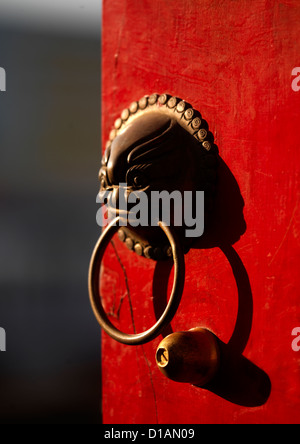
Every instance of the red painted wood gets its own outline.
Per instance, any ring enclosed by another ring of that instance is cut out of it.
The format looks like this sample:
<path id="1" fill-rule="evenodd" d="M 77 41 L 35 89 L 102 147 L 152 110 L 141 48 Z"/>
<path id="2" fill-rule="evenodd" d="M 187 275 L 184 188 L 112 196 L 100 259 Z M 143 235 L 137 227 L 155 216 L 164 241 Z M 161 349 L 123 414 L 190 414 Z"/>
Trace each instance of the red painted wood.
<path id="1" fill-rule="evenodd" d="M 104 147 L 114 121 L 131 102 L 153 92 L 169 92 L 186 100 L 202 113 L 215 137 L 221 156 L 237 182 L 245 202 L 244 213 L 247 230 L 232 247 L 227 246 L 224 251 L 217 247 L 204 250 L 194 249 L 186 256 L 187 277 L 182 303 L 172 325 L 174 332 L 200 326 L 208 327 L 226 344 L 225 353 L 233 352 L 226 362 L 232 369 L 239 368 L 239 376 L 208 390 L 166 380 L 155 366 L 155 350 L 162 337 L 144 346 L 134 347 L 119 344 L 102 334 L 103 423 L 300 423 L 300 353 L 292 350 L 292 330 L 300 325 L 299 294 L 299 186 L 300 137 L 299 126 L 300 93 L 292 90 L 292 69 L 300 65 L 299 45 L 300 37 L 300 5 L 298 0 L 258 0 L 254 2 L 226 0 L 103 0 L 103 71 L 102 122 Z M 106 255 L 101 284 L 107 308 L 116 315 L 121 302 L 120 319 L 115 324 L 133 333 L 129 296 L 132 302 L 135 328 L 138 332 L 153 323 L 152 282 L 155 264 L 128 251 L 115 239 L 116 252 L 111 246 Z M 231 188 L 225 187 L 225 204 L 231 206 L 229 229 L 235 230 L 239 211 L 232 212 Z M 155 288 L 161 290 L 166 280 L 160 276 Z M 228 186 L 229 176 L 223 167 L 224 179 Z M 271 393 L 267 396 L 269 379 L 271 383 Z"/>

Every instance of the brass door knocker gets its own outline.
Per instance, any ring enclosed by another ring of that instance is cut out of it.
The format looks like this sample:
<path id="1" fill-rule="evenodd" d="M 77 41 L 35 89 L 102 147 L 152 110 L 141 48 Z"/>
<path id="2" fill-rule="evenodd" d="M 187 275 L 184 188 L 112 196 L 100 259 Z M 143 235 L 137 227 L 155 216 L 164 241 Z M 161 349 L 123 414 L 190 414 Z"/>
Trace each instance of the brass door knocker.
<path id="1" fill-rule="evenodd" d="M 99 283 L 100 267 L 103 255 L 107 246 L 111 239 L 118 229 L 119 216 L 106 227 L 95 248 L 91 261 L 89 276 L 89 290 L 91 303 L 94 313 L 99 324 L 112 338 L 121 343 L 131 345 L 140 345 L 149 342 L 158 336 L 165 326 L 169 324 L 175 315 L 180 302 L 184 286 L 185 274 L 185 269 L 184 254 L 176 234 L 172 228 L 166 226 L 163 222 L 159 222 L 159 226 L 166 235 L 170 243 L 172 251 L 172 255 L 174 263 L 174 280 L 171 295 L 167 306 L 161 317 L 153 327 L 143 333 L 135 334 L 127 334 L 120 331 L 111 323 L 102 305 L 101 298 L 98 293 Z"/>
<path id="2" fill-rule="evenodd" d="M 179 305 L 184 286 L 185 274 L 184 254 L 188 252 L 196 238 L 186 234 L 189 227 L 185 218 L 181 217 L 182 224 L 176 224 L 174 213 L 167 224 L 159 212 L 155 220 L 155 224 L 136 226 L 129 223 L 130 210 L 124 211 L 119 204 L 121 190 L 128 196 L 143 192 L 149 200 L 148 214 L 151 219 L 151 193 L 164 191 L 170 193 L 191 193 L 191 203 L 195 201 L 198 191 L 205 192 L 204 213 L 206 219 L 212 205 L 215 187 L 218 152 L 207 124 L 193 107 L 181 99 L 165 94 L 152 94 L 132 103 L 116 121 L 110 134 L 99 175 L 101 185 L 100 192 L 105 193 L 110 192 L 116 207 L 112 209 L 108 201 L 108 214 L 114 214 L 113 218 L 103 232 L 94 250 L 91 260 L 89 272 L 89 292 L 91 304 L 98 323 L 116 341 L 131 345 L 143 344 L 156 338 L 172 320 Z M 99 293 L 99 279 L 101 262 L 106 248 L 113 236 L 116 232 L 129 249 L 142 256 L 157 261 L 173 258 L 174 266 L 174 281 L 171 295 L 165 311 L 155 325 L 143 333 L 125 334 L 114 327 L 104 310 Z"/>

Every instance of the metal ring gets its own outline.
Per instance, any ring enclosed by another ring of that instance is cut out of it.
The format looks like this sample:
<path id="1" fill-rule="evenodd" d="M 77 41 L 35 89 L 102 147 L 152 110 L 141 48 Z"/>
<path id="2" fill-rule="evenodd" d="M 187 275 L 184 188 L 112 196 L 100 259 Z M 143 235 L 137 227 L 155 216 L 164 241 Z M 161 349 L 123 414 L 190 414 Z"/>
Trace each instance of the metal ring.
<path id="1" fill-rule="evenodd" d="M 185 269 L 184 252 L 173 228 L 165 225 L 163 222 L 158 222 L 159 227 L 164 231 L 171 245 L 174 265 L 174 280 L 171 294 L 167 305 L 161 317 L 151 328 L 144 332 L 135 334 L 128 334 L 120 331 L 110 322 L 101 302 L 101 297 L 99 293 L 99 279 L 101 262 L 106 249 L 113 236 L 118 231 L 120 217 L 116 217 L 105 229 L 99 239 L 96 245 L 91 259 L 89 271 L 89 293 L 91 305 L 96 318 L 99 324 L 108 335 L 120 343 L 131 345 L 142 345 L 156 338 L 162 331 L 172 320 L 175 315 L 181 300 L 184 287 L 185 275 Z"/>

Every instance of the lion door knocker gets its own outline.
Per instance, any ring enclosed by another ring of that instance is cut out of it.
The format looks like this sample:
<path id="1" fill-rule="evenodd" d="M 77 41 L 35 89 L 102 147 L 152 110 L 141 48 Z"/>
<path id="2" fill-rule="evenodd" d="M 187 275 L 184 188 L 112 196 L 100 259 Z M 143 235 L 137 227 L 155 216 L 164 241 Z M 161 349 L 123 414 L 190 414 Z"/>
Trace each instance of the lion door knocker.
<path id="1" fill-rule="evenodd" d="M 186 206 L 177 212 L 177 216 L 182 223 L 176 223 L 176 211 L 170 211 L 169 221 L 165 220 L 162 207 L 153 218 L 154 207 L 151 203 L 152 197 L 158 193 L 165 192 L 172 196 L 174 192 L 181 196 L 189 194 L 190 212 L 197 212 L 198 208 L 197 193 L 201 191 L 205 195 L 203 206 L 206 224 L 213 202 L 217 174 L 218 152 L 207 124 L 192 106 L 179 98 L 164 94 L 153 94 L 133 103 L 124 110 L 116 121 L 110 134 L 99 175 L 101 187 L 99 192 L 111 196 L 107 201 L 109 223 L 103 232 L 93 252 L 89 273 L 89 289 L 91 304 L 95 315 L 100 325 L 113 339 L 124 344 L 135 345 L 143 344 L 156 338 L 172 320 L 180 303 L 185 281 L 185 264 L 184 257 L 203 230 L 191 236 L 191 226 L 187 222 Z M 113 236 L 116 232 L 129 249 L 141 256 L 157 261 L 173 258 L 174 266 L 174 279 L 172 291 L 166 309 L 155 325 L 145 332 L 134 334 L 127 334 L 120 331 L 111 323 L 103 308 L 99 291 L 99 279 L 101 262 L 106 248 Z M 130 222 L 131 207 L 141 195 L 145 196 L 147 221 L 139 225 Z M 162 370 L 166 366 L 161 360 L 165 355 L 158 352 L 156 361 Z M 124 209 L 121 204 L 125 200 L 128 206 Z M 215 347 L 215 343 L 209 338 L 210 346 Z"/>

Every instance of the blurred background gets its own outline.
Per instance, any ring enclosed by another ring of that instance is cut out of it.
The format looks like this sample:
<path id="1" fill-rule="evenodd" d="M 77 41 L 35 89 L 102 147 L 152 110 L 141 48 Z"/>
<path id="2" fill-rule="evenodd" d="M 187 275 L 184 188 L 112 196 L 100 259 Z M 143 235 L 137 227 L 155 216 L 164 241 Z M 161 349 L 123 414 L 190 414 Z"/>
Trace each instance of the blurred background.
<path id="1" fill-rule="evenodd" d="M 0 353 L 0 423 L 101 423 L 100 331 L 90 308 L 87 289 L 87 274 L 90 256 L 100 231 L 96 224 L 96 196 L 98 189 L 98 172 L 100 165 L 100 60 L 101 0 L 0 0 L 0 66 L 6 70 L 6 92 L 0 92 L 0 326 L 6 330 L 8 351 Z"/>

